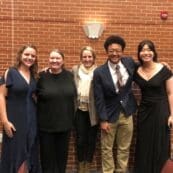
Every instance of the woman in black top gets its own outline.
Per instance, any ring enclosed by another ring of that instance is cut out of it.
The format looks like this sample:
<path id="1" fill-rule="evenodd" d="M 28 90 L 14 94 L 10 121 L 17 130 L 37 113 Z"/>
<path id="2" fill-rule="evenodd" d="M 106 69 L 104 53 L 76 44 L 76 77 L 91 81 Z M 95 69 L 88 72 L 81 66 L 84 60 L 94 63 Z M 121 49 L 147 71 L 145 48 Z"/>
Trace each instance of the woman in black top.
<path id="1" fill-rule="evenodd" d="M 38 122 L 40 134 L 40 150 L 42 169 L 43 173 L 65 173 L 66 166 L 68 153 L 68 147 L 70 130 L 72 127 L 74 116 L 74 104 L 76 92 L 72 74 L 68 71 L 63 68 L 64 64 L 64 57 L 63 53 L 58 50 L 54 50 L 50 52 L 49 63 L 49 68 L 45 71 L 41 72 L 37 87 L 38 89 Z"/>

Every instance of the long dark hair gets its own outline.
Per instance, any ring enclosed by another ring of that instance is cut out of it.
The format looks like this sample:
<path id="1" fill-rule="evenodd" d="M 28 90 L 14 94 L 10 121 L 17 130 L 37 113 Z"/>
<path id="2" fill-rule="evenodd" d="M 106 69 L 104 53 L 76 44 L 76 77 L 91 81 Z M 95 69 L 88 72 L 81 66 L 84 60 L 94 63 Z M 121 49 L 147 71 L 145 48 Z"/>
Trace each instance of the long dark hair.
<path id="1" fill-rule="evenodd" d="M 14 63 L 14 67 L 18 69 L 20 67 L 21 63 L 21 58 L 23 53 L 26 48 L 33 48 L 36 52 L 37 54 L 37 49 L 35 45 L 29 44 L 22 46 L 17 53 L 15 65 Z M 38 74 L 37 71 L 38 73 L 38 66 L 37 55 L 34 63 L 30 68 L 31 75 L 36 78 Z"/>
<path id="2" fill-rule="evenodd" d="M 140 53 L 145 45 L 147 45 L 149 48 L 154 54 L 153 61 L 157 62 L 157 54 L 154 43 L 150 40 L 144 40 L 140 42 L 138 46 L 138 50 L 137 54 L 139 62 L 142 64 L 143 64 L 143 62 L 140 57 Z"/>

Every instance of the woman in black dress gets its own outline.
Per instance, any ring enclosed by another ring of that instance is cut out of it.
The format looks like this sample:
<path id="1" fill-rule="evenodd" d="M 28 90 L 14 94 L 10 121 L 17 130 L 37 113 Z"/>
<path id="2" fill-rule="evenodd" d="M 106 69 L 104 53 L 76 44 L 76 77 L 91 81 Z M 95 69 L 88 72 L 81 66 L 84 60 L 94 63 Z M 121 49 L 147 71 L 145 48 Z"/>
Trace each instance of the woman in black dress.
<path id="1" fill-rule="evenodd" d="M 157 54 L 153 42 L 149 40 L 144 40 L 139 44 L 138 49 L 138 58 L 141 64 L 137 70 L 134 76 L 135 82 L 140 86 L 142 96 L 137 119 L 137 134 L 136 153 L 134 173 L 160 173 L 161 169 L 166 161 L 169 157 L 169 129 L 173 124 L 173 81 L 172 72 L 165 67 L 161 64 L 157 62 Z"/>
<path id="2" fill-rule="evenodd" d="M 0 115 L 3 126 L 3 136 L 2 151 L 0 169 L 0 173 L 39 173 L 40 171 L 38 154 L 37 135 L 36 109 L 36 105 L 35 103 L 34 96 L 36 89 L 36 82 L 35 78 L 37 71 L 37 50 L 35 46 L 31 45 L 24 45 L 19 51 L 17 55 L 17 60 L 15 65 L 7 70 L 5 74 L 4 80 L 1 80 L 0 91 Z"/>
<path id="3" fill-rule="evenodd" d="M 74 110 L 76 91 L 72 73 L 64 68 L 64 55 L 61 51 L 57 50 L 50 51 L 49 62 L 49 67 L 47 70 L 40 73 L 37 87 L 38 91 L 37 96 L 38 94 L 38 119 L 40 142 L 40 154 L 42 169 L 43 173 L 65 173 L 68 153 L 68 147 L 69 141 L 70 131 L 73 125 L 74 117 Z"/>

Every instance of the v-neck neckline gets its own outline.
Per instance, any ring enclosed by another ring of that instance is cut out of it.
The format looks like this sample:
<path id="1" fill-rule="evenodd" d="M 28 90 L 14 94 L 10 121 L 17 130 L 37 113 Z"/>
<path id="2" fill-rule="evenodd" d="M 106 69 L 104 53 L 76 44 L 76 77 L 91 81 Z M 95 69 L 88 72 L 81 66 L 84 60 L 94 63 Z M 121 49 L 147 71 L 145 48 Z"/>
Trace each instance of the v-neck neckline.
<path id="1" fill-rule="evenodd" d="M 17 69 L 18 72 L 21 77 L 29 87 L 30 83 L 31 83 L 31 74 L 30 77 L 27 81 L 26 79 L 22 73 L 20 73 L 22 72 Z"/>
<path id="2" fill-rule="evenodd" d="M 164 69 L 164 66 L 160 69 L 148 79 L 146 79 L 137 71 L 138 76 L 145 81 L 148 82 L 152 80 L 154 78 Z"/>

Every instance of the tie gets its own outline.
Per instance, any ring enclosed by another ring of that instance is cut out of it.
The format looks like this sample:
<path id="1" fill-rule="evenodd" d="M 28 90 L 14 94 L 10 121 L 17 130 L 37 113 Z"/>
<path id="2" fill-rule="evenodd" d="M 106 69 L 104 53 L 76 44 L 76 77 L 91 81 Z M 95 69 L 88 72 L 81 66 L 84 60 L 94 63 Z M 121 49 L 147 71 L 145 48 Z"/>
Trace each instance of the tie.
<path id="1" fill-rule="evenodd" d="M 122 75 L 120 71 L 120 66 L 118 65 L 116 65 L 115 69 L 117 76 L 117 85 L 120 92 L 121 87 L 125 84 L 123 84 Z"/>

